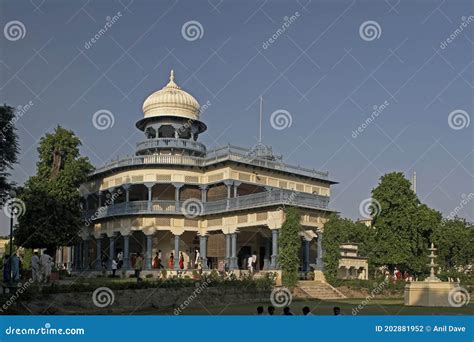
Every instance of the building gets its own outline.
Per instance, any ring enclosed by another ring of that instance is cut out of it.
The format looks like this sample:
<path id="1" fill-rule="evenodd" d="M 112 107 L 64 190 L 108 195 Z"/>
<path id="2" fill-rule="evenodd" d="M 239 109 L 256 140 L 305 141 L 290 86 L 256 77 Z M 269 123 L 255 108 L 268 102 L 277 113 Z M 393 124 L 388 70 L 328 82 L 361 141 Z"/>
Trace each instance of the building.
<path id="1" fill-rule="evenodd" d="M 278 268 L 278 234 L 284 220 L 284 206 L 290 204 L 300 208 L 304 230 L 301 234 L 301 270 L 308 271 L 311 265 L 322 268 L 321 249 L 323 226 L 332 210 L 328 208 L 331 185 L 337 183 L 330 180 L 327 173 L 285 164 L 273 154 L 271 148 L 261 145 L 248 149 L 229 145 L 209 150 L 198 139 L 208 128 L 200 119 L 200 106 L 196 99 L 178 86 L 171 71 L 169 84 L 148 96 L 143 105 L 144 116 L 135 125 L 144 133 L 144 140 L 138 143 L 135 156 L 117 160 L 96 169 L 81 188 L 86 226 L 81 234 L 82 242 L 73 247 L 73 262 L 75 269 L 100 269 L 101 256 L 108 260 L 123 251 L 125 268 L 133 267 L 134 255 L 139 253 L 145 256 L 145 269 L 152 270 L 152 259 L 161 250 L 163 266 L 167 266 L 171 252 L 175 257 L 174 270 L 179 270 L 178 257 L 183 252 L 186 270 L 194 268 L 197 252 L 203 260 L 204 268 L 221 269 L 225 266 L 231 270 L 245 269 L 248 256 L 256 253 L 258 270 L 274 270 Z"/>
<path id="2" fill-rule="evenodd" d="M 339 261 L 338 275 L 336 276 L 340 279 L 359 279 L 368 280 L 368 258 L 358 256 L 358 245 L 355 243 L 348 243 L 346 244 L 341 244 L 340 247 L 341 257 Z"/>

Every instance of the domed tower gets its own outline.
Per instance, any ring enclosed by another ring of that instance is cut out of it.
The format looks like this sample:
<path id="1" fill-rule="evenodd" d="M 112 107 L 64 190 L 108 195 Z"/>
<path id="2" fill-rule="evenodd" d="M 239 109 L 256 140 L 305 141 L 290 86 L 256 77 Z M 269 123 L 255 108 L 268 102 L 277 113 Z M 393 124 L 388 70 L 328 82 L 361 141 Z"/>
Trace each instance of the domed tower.
<path id="1" fill-rule="evenodd" d="M 140 120 L 136 123 L 137 128 L 144 132 L 146 140 L 137 144 L 136 155 L 162 154 L 160 155 L 179 155 L 202 156 L 206 155 L 206 146 L 197 141 L 200 134 L 207 129 L 206 125 L 199 120 L 200 106 L 196 99 L 177 85 L 174 80 L 174 72 L 171 70 L 169 83 L 160 90 L 153 93 L 144 101 L 143 106 L 144 118 Z"/>

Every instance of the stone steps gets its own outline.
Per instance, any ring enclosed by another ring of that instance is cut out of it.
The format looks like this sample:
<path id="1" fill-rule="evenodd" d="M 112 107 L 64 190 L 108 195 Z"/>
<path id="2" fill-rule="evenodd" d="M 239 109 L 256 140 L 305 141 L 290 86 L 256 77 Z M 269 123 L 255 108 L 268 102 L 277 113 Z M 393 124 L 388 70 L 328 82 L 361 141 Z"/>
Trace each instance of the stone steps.
<path id="1" fill-rule="evenodd" d="M 343 299 L 347 297 L 336 289 L 327 283 L 315 281 L 299 281 L 297 286 L 302 292 L 306 294 L 308 298 L 322 299 L 326 300 L 327 299 Z"/>

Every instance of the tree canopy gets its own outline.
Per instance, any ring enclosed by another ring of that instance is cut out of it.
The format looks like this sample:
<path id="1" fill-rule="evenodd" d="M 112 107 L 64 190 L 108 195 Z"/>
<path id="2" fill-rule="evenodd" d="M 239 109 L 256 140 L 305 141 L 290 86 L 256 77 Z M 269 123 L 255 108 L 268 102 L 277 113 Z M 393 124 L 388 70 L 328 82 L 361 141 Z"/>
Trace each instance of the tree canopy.
<path id="1" fill-rule="evenodd" d="M 87 178 L 87 174 L 93 170 L 88 158 L 80 156 L 79 148 L 81 143 L 78 137 L 71 131 L 58 126 L 53 133 L 48 133 L 40 140 L 38 148 L 39 159 L 36 174 L 29 178 L 20 192 L 20 198 L 25 202 L 26 212 L 18 219 L 18 226 L 15 232 L 15 244 L 28 248 L 47 248 L 53 251 L 59 246 L 68 245 L 74 242 L 82 225 L 81 215 L 79 187 Z"/>
<path id="2" fill-rule="evenodd" d="M 17 156 L 19 152 L 19 148 L 18 137 L 16 133 L 15 122 L 15 115 L 14 108 L 7 105 L 0 106 L 0 128 L 1 126 L 0 135 L 0 203 L 4 200 L 10 190 L 11 190 L 12 186 L 7 180 L 10 175 L 9 171 L 17 161 Z"/>

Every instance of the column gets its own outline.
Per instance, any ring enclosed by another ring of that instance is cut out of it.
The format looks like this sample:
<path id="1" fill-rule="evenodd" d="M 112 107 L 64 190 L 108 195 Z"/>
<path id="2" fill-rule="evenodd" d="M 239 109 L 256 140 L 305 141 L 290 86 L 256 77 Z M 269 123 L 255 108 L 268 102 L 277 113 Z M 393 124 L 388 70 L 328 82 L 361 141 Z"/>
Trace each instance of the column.
<path id="1" fill-rule="evenodd" d="M 265 240 L 265 247 L 264 264 L 263 269 L 267 271 L 270 267 L 270 258 L 271 240 L 267 238 Z"/>
<path id="2" fill-rule="evenodd" d="M 84 196 L 84 208 L 86 213 L 87 213 L 89 209 L 88 196 L 86 196 L 88 195 Z"/>
<path id="3" fill-rule="evenodd" d="M 79 243 L 78 248 L 78 264 L 79 270 L 82 270 L 83 268 L 83 243 L 82 239 Z"/>
<path id="4" fill-rule="evenodd" d="M 63 264 L 63 247 L 59 247 L 57 251 L 57 263 L 61 268 Z"/>
<path id="5" fill-rule="evenodd" d="M 230 202 L 232 186 L 233 182 L 228 180 L 226 180 L 223 182 L 227 188 L 227 203 L 226 208 L 229 209 L 230 207 Z"/>
<path id="6" fill-rule="evenodd" d="M 131 185 L 129 184 L 125 184 L 121 186 L 124 188 L 125 192 L 125 204 L 126 210 L 128 210 L 129 204 L 129 192 Z"/>
<path id="7" fill-rule="evenodd" d="M 206 203 L 207 201 L 207 197 L 208 185 L 201 185 L 199 186 L 201 190 L 201 199 L 202 203 Z"/>
<path id="8" fill-rule="evenodd" d="M 145 266 L 146 269 L 151 269 L 152 265 L 152 239 L 153 235 L 146 235 L 146 248 L 145 259 L 146 263 Z"/>
<path id="9" fill-rule="evenodd" d="M 108 204 L 109 206 L 113 206 L 115 201 L 115 193 L 117 188 L 113 187 L 114 188 L 110 188 L 109 191 L 110 196 L 110 200 Z"/>
<path id="10" fill-rule="evenodd" d="M 99 209 L 102 205 L 102 191 L 99 191 L 98 194 L 98 207 Z"/>
<path id="11" fill-rule="evenodd" d="M 231 234 L 225 234 L 225 241 L 226 245 L 225 252 L 225 262 L 228 268 L 230 268 L 231 256 Z"/>
<path id="12" fill-rule="evenodd" d="M 143 184 L 147 187 L 148 191 L 147 202 L 147 207 L 148 211 L 151 211 L 152 207 L 152 188 L 154 184 L 155 183 L 147 182 Z"/>
<path id="13" fill-rule="evenodd" d="M 234 193 L 233 191 L 233 196 L 234 198 L 238 197 L 238 188 L 241 184 L 242 183 L 238 181 L 234 181 L 233 184 L 234 188 L 233 186 Z"/>
<path id="14" fill-rule="evenodd" d="M 310 242 L 303 238 L 302 242 L 303 244 L 303 263 L 302 268 L 303 272 L 308 272 L 309 270 L 309 262 L 310 246 Z"/>
<path id="15" fill-rule="evenodd" d="M 180 188 L 185 184 L 183 183 L 172 183 L 175 187 L 175 203 L 176 211 L 180 211 Z"/>
<path id="16" fill-rule="evenodd" d="M 174 268 L 175 270 L 179 270 L 179 249 L 180 239 L 180 235 L 175 235 L 174 238 L 174 257 L 175 255 L 174 262 Z"/>
<path id="17" fill-rule="evenodd" d="M 124 245 L 123 258 L 123 268 L 125 269 L 129 269 L 130 265 L 129 264 L 129 235 L 123 235 Z"/>
<path id="18" fill-rule="evenodd" d="M 207 270 L 208 269 L 207 256 L 207 243 L 208 237 L 205 235 L 201 235 L 200 238 L 200 255 L 202 259 L 202 266 L 204 270 Z"/>
<path id="19" fill-rule="evenodd" d="M 115 237 L 113 234 L 110 238 L 109 236 L 109 258 L 108 262 L 109 264 L 109 268 L 111 268 L 112 260 L 115 256 Z"/>
<path id="20" fill-rule="evenodd" d="M 277 229 L 273 229 L 272 232 L 272 248 L 271 263 L 270 265 L 271 269 L 275 269 L 277 268 L 278 248 L 278 231 Z"/>
<path id="21" fill-rule="evenodd" d="M 79 250 L 78 246 L 79 246 L 77 242 L 73 247 L 73 259 L 74 269 L 75 271 L 79 270 L 79 255 L 78 250 Z"/>
<path id="22" fill-rule="evenodd" d="M 69 246 L 67 248 L 67 263 L 68 269 L 71 265 L 72 259 L 72 248 L 73 247 Z"/>
<path id="23" fill-rule="evenodd" d="M 323 254 L 322 243 L 323 235 L 321 231 L 318 231 L 317 244 L 317 254 L 316 265 L 316 269 L 322 271 L 323 269 Z"/>
<path id="24" fill-rule="evenodd" d="M 95 265 L 96 269 L 100 270 L 101 269 L 101 265 L 102 245 L 102 236 L 98 236 L 100 237 L 96 239 L 96 256 Z"/>
<path id="25" fill-rule="evenodd" d="M 238 269 L 237 254 L 237 235 L 236 233 L 232 233 L 231 236 L 231 245 L 232 249 L 231 250 L 231 254 L 230 269 L 234 270 L 237 269 Z"/>

